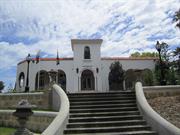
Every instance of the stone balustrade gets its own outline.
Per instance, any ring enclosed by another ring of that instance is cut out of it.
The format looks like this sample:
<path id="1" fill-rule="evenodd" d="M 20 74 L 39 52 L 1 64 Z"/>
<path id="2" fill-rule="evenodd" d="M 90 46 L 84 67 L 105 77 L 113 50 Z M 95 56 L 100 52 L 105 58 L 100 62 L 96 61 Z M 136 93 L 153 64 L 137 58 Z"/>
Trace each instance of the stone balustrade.
<path id="1" fill-rule="evenodd" d="M 151 108 L 151 107 L 148 103 L 145 97 L 143 90 L 142 83 L 138 82 L 137 82 L 135 87 L 137 103 L 138 107 L 142 114 L 144 118 L 153 129 L 153 130 L 157 131 L 159 135 L 180 135 L 180 129 L 175 126 L 163 118 Z M 168 86 L 164 86 L 162 87 L 156 86 L 154 90 L 156 91 L 153 92 L 157 92 L 157 94 L 160 91 L 157 91 L 158 89 L 161 91 L 160 93 L 164 95 L 167 94 L 167 91 L 170 90 L 173 92 L 173 86 L 172 88 Z M 179 88 L 176 88 L 174 89 L 178 91 Z M 152 87 L 151 88 L 148 88 L 153 91 Z M 163 87 L 165 92 L 162 92 L 163 90 Z M 174 86 L 177 87 L 179 86 Z"/>

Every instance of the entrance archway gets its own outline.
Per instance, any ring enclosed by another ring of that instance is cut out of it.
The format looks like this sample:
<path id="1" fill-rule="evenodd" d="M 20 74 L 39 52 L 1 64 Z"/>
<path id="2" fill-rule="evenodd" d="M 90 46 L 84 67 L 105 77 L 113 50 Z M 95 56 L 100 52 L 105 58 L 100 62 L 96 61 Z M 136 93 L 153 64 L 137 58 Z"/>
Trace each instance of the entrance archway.
<path id="1" fill-rule="evenodd" d="M 58 83 L 65 92 L 66 89 L 66 75 L 64 71 L 60 70 L 58 70 Z"/>
<path id="2" fill-rule="evenodd" d="M 36 79 L 35 87 L 36 91 L 38 89 L 39 90 L 43 90 L 48 87 L 50 80 L 49 79 L 49 75 L 47 71 L 43 70 L 42 70 L 38 72 L 37 72 L 36 77 L 35 81 Z"/>
<path id="3" fill-rule="evenodd" d="M 93 73 L 91 70 L 84 70 L 81 75 L 81 90 L 95 90 L 95 81 Z"/>

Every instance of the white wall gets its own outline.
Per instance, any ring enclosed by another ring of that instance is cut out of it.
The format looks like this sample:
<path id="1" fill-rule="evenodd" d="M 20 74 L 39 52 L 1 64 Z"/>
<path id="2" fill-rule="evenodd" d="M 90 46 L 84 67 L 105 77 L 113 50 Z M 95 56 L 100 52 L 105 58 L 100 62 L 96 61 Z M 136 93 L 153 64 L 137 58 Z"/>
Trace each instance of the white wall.
<path id="1" fill-rule="evenodd" d="M 84 70 L 88 69 L 92 71 L 94 75 L 95 81 L 95 91 L 102 91 L 102 87 L 101 70 L 101 65 L 100 48 L 101 44 L 74 44 L 73 49 L 74 47 L 73 53 L 74 51 L 74 71 L 77 67 L 79 69 L 79 73 L 76 73 L 76 70 L 75 73 L 76 75 L 74 77 L 74 92 L 76 92 L 80 91 L 81 87 L 81 75 Z M 91 59 L 84 59 L 84 49 L 87 45 L 90 49 L 90 51 Z M 100 69 L 99 70 L 99 72 L 97 74 L 96 68 Z"/>
<path id="2" fill-rule="evenodd" d="M 40 61 L 38 64 L 30 62 L 29 69 L 29 86 L 31 91 L 34 90 L 35 90 L 35 80 L 37 72 L 41 70 L 50 71 L 51 69 L 56 70 L 54 71 L 60 70 L 64 71 L 66 75 L 66 90 L 69 91 L 67 90 L 72 90 L 73 88 L 73 80 L 72 76 L 73 72 L 73 60 L 61 60 L 59 65 L 56 65 L 56 61 Z M 17 75 L 16 79 L 17 85 L 17 90 L 19 90 L 19 80 L 18 81 L 19 75 L 22 71 L 25 73 L 25 82 L 26 82 L 27 66 L 27 62 L 25 62 L 23 63 L 19 65 L 18 64 L 17 71 Z M 21 90 L 23 91 L 25 89 L 20 89 Z M 26 83 L 24 84 L 26 85 Z"/>
<path id="3" fill-rule="evenodd" d="M 81 59 L 75 58 L 73 62 L 73 60 L 61 60 L 59 65 L 56 65 L 56 61 L 40 61 L 38 64 L 30 62 L 29 75 L 29 82 L 30 90 L 35 90 L 35 81 L 36 73 L 41 70 L 49 71 L 52 69 L 57 71 L 58 70 L 62 70 L 65 72 L 66 76 L 66 90 L 72 92 L 80 92 L 81 90 L 81 74 L 85 69 L 89 69 L 90 70 L 94 73 L 95 81 L 95 90 L 98 91 L 108 91 L 109 89 L 109 83 L 108 78 L 110 70 L 110 65 L 117 60 L 100 60 L 98 54 L 94 54 L 97 56 L 95 57 L 94 58 L 92 53 L 92 59 L 90 60 L 84 60 L 83 56 L 82 55 L 83 51 L 82 50 L 83 46 L 79 46 L 75 49 L 78 49 L 79 53 L 76 54 L 76 57 L 81 55 Z M 155 65 L 155 61 L 153 60 L 118 60 L 121 63 L 124 70 L 133 69 L 143 69 L 147 68 L 153 70 Z M 25 87 L 26 83 L 26 77 L 27 71 L 26 73 L 27 67 L 27 62 L 25 62 L 17 66 L 17 90 L 19 90 L 24 91 L 24 87 L 21 90 L 19 87 L 19 74 L 24 71 L 25 77 L 25 81 L 24 85 Z M 99 72 L 97 73 L 95 68 L 99 68 Z M 76 68 L 79 68 L 79 73 L 76 72 Z M 94 46 L 93 45 L 92 50 L 96 47 Z M 78 80 L 79 77 L 79 82 Z"/>

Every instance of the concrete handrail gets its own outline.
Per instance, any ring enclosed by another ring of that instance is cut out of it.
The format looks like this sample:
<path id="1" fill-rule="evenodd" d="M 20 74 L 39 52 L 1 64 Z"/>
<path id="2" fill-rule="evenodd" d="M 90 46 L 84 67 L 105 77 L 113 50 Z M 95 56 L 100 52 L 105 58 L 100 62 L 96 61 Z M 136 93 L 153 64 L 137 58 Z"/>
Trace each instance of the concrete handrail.
<path id="1" fill-rule="evenodd" d="M 53 84 L 53 88 L 59 97 L 59 102 L 60 102 L 59 106 L 59 110 L 58 114 L 52 122 L 42 134 L 43 135 L 63 135 L 63 132 L 65 128 L 68 121 L 69 111 L 69 102 L 68 98 L 66 94 L 61 87 L 60 88 L 57 84 Z"/>
<path id="2" fill-rule="evenodd" d="M 180 85 L 167 85 L 165 86 L 147 86 L 143 87 L 143 90 L 150 90 L 154 91 L 161 90 L 169 90 L 170 89 L 172 91 L 179 90 L 180 89 Z"/>
<path id="3" fill-rule="evenodd" d="M 138 106 L 145 119 L 146 119 L 149 125 L 151 125 L 152 128 L 160 134 L 158 135 L 180 135 L 180 129 L 175 126 L 163 118 L 151 108 L 146 99 L 144 95 L 142 84 L 141 82 L 137 82 L 135 86 L 136 95 L 137 103 Z"/>

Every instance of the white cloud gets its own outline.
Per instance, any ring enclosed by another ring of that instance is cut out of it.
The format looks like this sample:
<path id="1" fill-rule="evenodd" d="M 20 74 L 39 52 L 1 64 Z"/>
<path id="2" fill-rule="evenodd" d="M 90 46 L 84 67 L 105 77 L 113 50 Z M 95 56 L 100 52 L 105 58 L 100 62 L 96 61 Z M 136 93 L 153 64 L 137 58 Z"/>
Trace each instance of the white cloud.
<path id="1" fill-rule="evenodd" d="M 126 56 L 135 51 L 139 50 L 139 48 L 144 49 L 144 51 L 154 51 L 153 47 L 157 40 L 161 40 L 168 43 L 171 47 L 179 45 L 180 39 L 180 31 L 175 28 L 175 24 L 172 24 L 172 19 L 170 18 L 179 8 L 179 0 L 127 0 L 100 0 L 96 1 L 88 0 L 80 1 L 82 0 L 35 0 L 0 0 L 0 64 L 0 70 L 13 67 L 21 60 L 24 59 L 29 52 L 34 55 L 40 49 L 48 55 L 55 56 L 58 48 L 62 57 L 72 56 L 72 52 L 70 42 L 70 38 L 89 38 L 94 34 L 98 34 L 104 41 L 102 47 L 102 56 Z M 159 36 L 158 38 L 153 38 Z M 30 42 L 35 40 L 35 42 Z M 151 40 L 147 39 L 152 38 Z"/>

